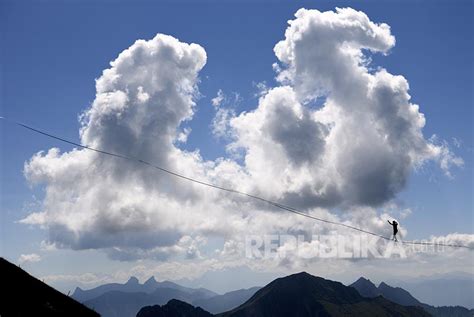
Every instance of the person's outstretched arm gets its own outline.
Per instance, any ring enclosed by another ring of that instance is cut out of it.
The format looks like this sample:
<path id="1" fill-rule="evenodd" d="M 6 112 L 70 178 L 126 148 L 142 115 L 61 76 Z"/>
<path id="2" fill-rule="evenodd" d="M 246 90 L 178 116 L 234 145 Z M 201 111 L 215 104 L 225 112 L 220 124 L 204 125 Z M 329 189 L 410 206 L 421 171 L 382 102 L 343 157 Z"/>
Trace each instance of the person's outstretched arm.
<path id="1" fill-rule="evenodd" d="M 388 219 L 387 222 L 391 225 L 393 225 Z"/>

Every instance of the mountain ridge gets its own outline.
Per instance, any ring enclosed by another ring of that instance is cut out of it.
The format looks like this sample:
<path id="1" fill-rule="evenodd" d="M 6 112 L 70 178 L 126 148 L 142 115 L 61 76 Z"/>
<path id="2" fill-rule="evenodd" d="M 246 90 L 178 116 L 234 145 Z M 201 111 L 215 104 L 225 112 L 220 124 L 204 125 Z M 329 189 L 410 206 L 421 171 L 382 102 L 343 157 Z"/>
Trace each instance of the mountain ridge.
<path id="1" fill-rule="evenodd" d="M 141 292 L 108 291 L 96 298 L 86 301 L 86 305 L 95 309 L 102 313 L 103 317 L 117 317 L 134 316 L 145 307 L 155 307 L 161 313 L 170 309 L 175 312 L 182 307 L 189 314 L 194 311 L 186 304 L 194 308 L 199 308 L 206 313 L 221 317 L 258 316 L 285 316 L 285 314 L 307 316 L 311 316 L 315 314 L 326 314 L 330 316 L 355 316 L 362 314 L 374 314 L 380 316 L 429 316 L 442 317 L 453 316 L 460 317 L 468 316 L 472 317 L 472 312 L 463 307 L 435 307 L 421 303 L 407 291 L 399 287 L 393 287 L 384 282 L 380 283 L 378 287 L 368 279 L 362 277 L 347 287 L 339 282 L 324 279 L 305 272 L 301 272 L 274 280 L 262 288 L 256 287 L 228 292 L 224 294 L 212 296 L 214 293 L 204 288 L 194 289 L 185 287 L 170 281 L 157 282 L 153 276 L 141 284 L 135 277 L 131 277 L 125 284 L 118 285 L 142 288 Z M 300 294 L 292 299 L 297 303 L 295 309 L 291 303 L 285 302 L 287 297 L 291 298 L 294 294 Z M 267 312 L 274 302 L 281 306 L 275 311 Z M 187 305 L 172 305 L 168 305 L 172 299 Z M 91 291 L 105 289 L 99 286 Z M 148 308 L 147 313 L 154 312 Z M 113 283 L 108 285 L 117 286 Z M 299 311 L 302 306 L 303 310 Z"/>
<path id="2" fill-rule="evenodd" d="M 389 301 L 381 297 L 372 299 L 363 297 L 353 288 L 340 283 L 311 275 L 305 272 L 302 272 L 276 279 L 258 291 L 249 300 L 233 310 L 216 315 L 220 317 L 250 317 L 319 316 L 368 316 L 372 315 L 383 316 L 431 316 L 420 308 L 412 307 L 405 307 Z"/>
<path id="3" fill-rule="evenodd" d="M 276 279 L 257 291 L 251 298 L 232 310 L 215 315 L 205 315 L 205 316 L 228 317 L 285 317 L 292 316 L 296 317 L 323 316 L 400 316 L 423 317 L 431 315 L 419 307 L 406 307 L 392 302 L 382 297 L 372 299 L 363 297 L 352 287 L 346 286 L 341 283 L 313 276 L 305 272 L 303 272 Z M 180 314 L 169 316 L 178 316 L 195 317 L 200 316 L 193 313 L 195 309 L 202 313 L 202 309 L 175 300 L 163 306 L 148 306 L 141 309 L 136 316 L 143 317 L 162 317 L 164 310 L 167 306 L 177 306 L 187 309 Z"/>
<path id="4" fill-rule="evenodd" d="M 136 277 L 132 276 L 124 283 L 109 283 L 97 286 L 91 289 L 85 290 L 79 287 L 76 288 L 72 295 L 73 298 L 81 302 L 86 302 L 111 291 L 118 291 L 126 293 L 151 293 L 158 288 L 167 288 L 178 289 L 181 291 L 191 293 L 198 293 L 204 297 L 212 297 L 218 295 L 218 294 L 207 289 L 203 288 L 194 289 L 183 286 L 167 280 L 158 283 L 154 277 L 155 276 L 149 277 L 142 285 Z"/>
<path id="5" fill-rule="evenodd" d="M 0 257 L 0 274 L 2 282 L 0 287 L 2 292 L 2 301 L 0 307 L 0 316 L 72 316 L 99 317 L 98 313 L 85 306 L 34 277 L 19 267 L 11 263 L 2 257 Z"/>
<path id="6" fill-rule="evenodd" d="M 474 310 L 469 310 L 468 308 L 460 306 L 433 306 L 421 302 L 406 290 L 400 287 L 393 287 L 382 281 L 377 288 L 370 280 L 365 279 L 364 277 L 360 277 L 357 281 L 349 285 L 354 288 L 363 296 L 370 298 L 374 298 L 378 296 L 382 296 L 391 301 L 404 306 L 413 306 L 420 307 L 435 317 L 472 317 L 474 314 Z"/>

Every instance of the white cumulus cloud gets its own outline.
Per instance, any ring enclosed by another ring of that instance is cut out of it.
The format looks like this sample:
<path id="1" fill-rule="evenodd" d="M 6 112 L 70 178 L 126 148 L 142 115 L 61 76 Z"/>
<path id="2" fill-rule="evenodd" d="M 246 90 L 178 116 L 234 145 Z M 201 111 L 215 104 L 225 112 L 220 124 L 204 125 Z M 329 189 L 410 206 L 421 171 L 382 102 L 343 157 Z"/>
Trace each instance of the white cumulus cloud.
<path id="1" fill-rule="evenodd" d="M 300 9 L 285 32 L 285 39 L 276 44 L 274 51 L 280 62 L 278 78 L 283 85 L 272 89 L 261 97 L 258 107 L 253 111 L 241 114 L 231 120 L 235 140 L 232 148 L 244 149 L 245 155 L 245 170 L 250 176 L 258 191 L 269 197 L 299 207 L 368 205 L 376 206 L 388 201 L 403 189 L 412 171 L 429 160 L 437 161 L 445 172 L 453 165 L 462 165 L 462 159 L 458 158 L 444 145 L 438 145 L 423 136 L 422 130 L 425 124 L 425 117 L 419 110 L 419 106 L 410 101 L 408 81 L 402 76 L 396 76 L 383 69 L 371 74 L 366 67 L 366 51 L 387 53 L 396 43 L 388 25 L 372 23 L 363 12 L 347 8 L 328 12 Z M 327 101 L 319 108 L 314 110 L 310 105 L 311 101 L 322 97 Z"/>

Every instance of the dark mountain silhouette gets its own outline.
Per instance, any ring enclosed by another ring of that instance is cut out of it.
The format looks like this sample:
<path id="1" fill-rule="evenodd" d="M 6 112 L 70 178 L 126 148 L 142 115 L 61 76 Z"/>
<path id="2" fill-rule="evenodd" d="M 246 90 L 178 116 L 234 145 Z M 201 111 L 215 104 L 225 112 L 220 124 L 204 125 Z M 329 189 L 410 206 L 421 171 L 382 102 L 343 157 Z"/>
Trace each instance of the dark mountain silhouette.
<path id="1" fill-rule="evenodd" d="M 359 293 L 361 295 L 365 297 L 369 297 L 370 298 L 379 296 L 381 294 L 377 287 L 368 279 L 366 279 L 362 277 L 360 277 L 357 281 L 350 285 L 351 286 L 355 288 Z"/>
<path id="2" fill-rule="evenodd" d="M 0 263 L 2 298 L 0 306 L 0 315 L 3 316 L 92 316 L 99 316 L 99 314 L 74 300 L 35 278 L 17 266 L 9 262 L 3 258 L 0 258 Z"/>
<path id="3" fill-rule="evenodd" d="M 397 287 L 392 287 L 383 282 L 381 282 L 378 288 L 382 296 L 389 300 L 404 306 L 421 306 L 421 303 L 415 298 L 407 291 L 401 288 Z"/>
<path id="4" fill-rule="evenodd" d="M 169 301 L 166 305 L 160 306 L 161 305 L 147 306 L 142 308 L 136 316 L 139 317 L 209 317 L 213 316 L 213 315 L 199 307 L 195 308 L 195 307 L 191 305 L 181 301 L 173 299 Z"/>
<path id="5" fill-rule="evenodd" d="M 474 314 L 474 310 L 470 310 L 464 307 L 458 306 L 445 306 L 437 307 L 426 304 L 419 301 L 407 291 L 399 287 L 393 287 L 383 282 L 377 287 L 369 280 L 362 277 L 357 280 L 357 281 L 350 285 L 350 286 L 354 288 L 364 297 L 373 298 L 381 295 L 385 298 L 395 303 L 405 306 L 416 306 L 421 307 L 430 314 L 436 317 L 472 317 Z"/>
<path id="6" fill-rule="evenodd" d="M 460 306 L 445 306 L 435 307 L 430 305 L 424 304 L 422 304 L 422 307 L 434 317 L 470 317 L 474 316 L 474 309 L 470 310 L 464 307 Z"/>
<path id="7" fill-rule="evenodd" d="M 346 286 L 341 283 L 328 280 L 303 272 L 275 280 L 260 290 L 246 302 L 233 310 L 217 315 L 221 317 L 236 317 L 240 316 L 251 317 L 280 317 L 293 316 L 298 317 L 313 316 L 431 316 L 420 307 L 406 307 L 387 300 L 382 297 L 370 298 L 362 297 L 354 288 Z"/>
<path id="8" fill-rule="evenodd" d="M 237 316 L 248 317 L 280 317 L 345 316 L 409 316 L 413 317 L 420 316 L 432 316 L 419 307 L 406 307 L 392 302 L 380 296 L 372 299 L 363 297 L 353 288 L 340 283 L 313 276 L 304 272 L 275 280 L 255 293 L 248 301 L 233 310 L 216 315 L 218 317 L 233 317 Z M 182 316 L 189 317 L 214 316 L 198 308 L 172 299 L 167 305 L 161 306 L 143 307 L 136 316 L 141 317 Z M 172 307 L 172 311 L 168 306 Z"/>
<path id="9" fill-rule="evenodd" d="M 78 287 L 75 290 L 72 296 L 75 299 L 81 302 L 85 302 L 98 297 L 108 292 L 115 291 L 126 293 L 138 292 L 141 293 L 153 293 L 157 288 L 176 289 L 188 293 L 195 294 L 196 299 L 201 297 L 206 298 L 216 296 L 217 294 L 209 290 L 203 288 L 195 289 L 185 287 L 169 281 L 157 282 L 152 276 L 144 283 L 141 285 L 136 277 L 131 277 L 125 284 L 115 283 L 105 284 L 89 290 L 84 290 Z"/>
<path id="10" fill-rule="evenodd" d="M 193 305 L 202 307 L 204 309 L 214 314 L 224 312 L 232 309 L 247 301 L 250 298 L 261 288 L 259 287 L 255 287 L 247 289 L 242 289 L 234 291 L 229 292 L 222 295 L 218 295 L 210 298 L 205 298 L 196 300 L 192 302 Z"/>

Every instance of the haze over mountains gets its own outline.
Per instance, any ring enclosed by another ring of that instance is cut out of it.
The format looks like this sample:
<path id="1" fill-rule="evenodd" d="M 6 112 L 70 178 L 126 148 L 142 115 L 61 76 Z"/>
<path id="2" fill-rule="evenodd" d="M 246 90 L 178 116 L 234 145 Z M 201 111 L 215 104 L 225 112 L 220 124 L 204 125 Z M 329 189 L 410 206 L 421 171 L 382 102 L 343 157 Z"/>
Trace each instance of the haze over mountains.
<path id="1" fill-rule="evenodd" d="M 381 296 L 391 301 L 404 306 L 414 306 L 421 307 L 432 315 L 438 317 L 446 317 L 450 316 L 463 317 L 472 317 L 474 314 L 474 310 L 459 306 L 432 306 L 421 302 L 404 289 L 399 287 L 393 287 L 383 282 L 377 287 L 369 280 L 362 277 L 349 286 L 354 287 L 363 297 L 374 298 Z M 446 290 L 442 288 L 432 289 L 432 292 L 438 292 L 436 293 L 446 294 Z M 474 299 L 471 297 L 471 304 Z"/>
<path id="2" fill-rule="evenodd" d="M 138 311 L 144 306 L 151 305 L 161 305 L 165 304 L 172 299 L 177 299 L 194 305 L 199 306 L 212 313 L 220 313 L 231 309 L 241 304 L 250 298 L 260 287 L 237 290 L 220 295 L 204 288 L 188 288 L 169 281 L 158 282 L 152 277 L 141 285 L 136 277 L 131 277 L 125 284 L 113 283 L 102 285 L 89 290 L 82 290 L 78 286 L 71 297 L 100 312 L 103 317 L 114 316 L 135 316 Z"/>
<path id="3" fill-rule="evenodd" d="M 225 317 L 335 316 L 400 316 L 473 317 L 474 311 L 464 307 L 456 306 L 434 307 L 421 302 L 407 291 L 399 287 L 393 287 L 383 282 L 377 286 L 369 280 L 362 277 L 352 284 L 348 286 L 303 272 L 276 279 L 262 288 L 257 287 L 238 290 L 219 295 L 204 288 L 188 288 L 169 281 L 158 282 L 152 277 L 142 284 L 133 276 L 124 284 L 115 283 L 107 284 L 88 290 L 77 288 L 71 298 L 53 289 L 4 259 L 0 259 L 3 299 L 0 305 L 0 315 L 5 316 L 40 315 L 45 316 L 92 316 L 117 317 L 208 317 L 212 316 Z M 432 291 L 443 293 L 444 289 L 440 288 Z M 73 299 L 83 302 L 88 308 Z"/>
<path id="4" fill-rule="evenodd" d="M 474 310 L 474 274 L 462 272 L 451 272 L 453 273 L 423 277 L 407 280 L 403 280 L 405 279 L 389 281 L 388 284 L 398 286 L 410 291 L 410 293 L 422 302 L 434 305 L 440 305 L 444 306 L 457 305 L 463 306 Z M 442 292 L 434 291 L 432 290 L 443 290 Z"/>
<path id="5" fill-rule="evenodd" d="M 383 282 L 377 287 L 369 279 L 361 278 L 349 286 L 302 272 L 275 280 L 262 288 L 258 287 L 237 290 L 220 295 L 204 288 L 190 288 L 168 281 L 158 282 L 152 277 L 142 284 L 135 277 L 131 277 L 127 283 L 121 284 L 115 283 L 107 284 L 88 290 L 77 288 L 72 296 L 100 313 L 105 317 L 124 317 L 135 316 L 140 310 L 140 316 L 186 316 L 210 316 L 214 314 L 221 316 L 280 316 L 312 316 L 320 314 L 331 316 L 351 316 L 376 314 L 382 316 L 472 316 L 473 312 L 463 307 L 434 307 L 421 302 L 404 289 L 391 286 Z"/>
<path id="6" fill-rule="evenodd" d="M 195 289 L 185 287 L 169 281 L 157 282 L 154 277 L 151 277 L 141 285 L 138 279 L 132 276 L 125 284 L 115 283 L 105 284 L 89 290 L 83 290 L 79 287 L 76 288 L 72 296 L 74 298 L 79 301 L 84 302 L 92 299 L 112 291 L 118 291 L 126 293 L 138 292 L 147 293 L 151 293 L 159 289 L 169 289 L 176 290 L 181 293 L 191 295 L 197 298 L 206 298 L 216 296 L 217 294 L 209 290 L 202 288 Z"/>
<path id="7" fill-rule="evenodd" d="M 229 311 L 215 316 L 222 317 L 265 317 L 312 316 L 411 316 L 431 316 L 420 307 L 405 307 L 389 301 L 382 297 L 372 298 L 362 297 L 354 288 L 346 286 L 341 283 L 328 280 L 303 272 L 275 280 L 255 293 L 250 299 L 241 305 Z M 136 316 L 145 317 L 165 316 L 164 312 L 176 308 L 176 302 L 170 302 L 164 306 L 144 307 Z M 190 314 L 193 308 L 183 304 L 186 311 L 181 315 L 169 315 L 172 316 L 207 316 Z M 198 314 L 204 314 L 200 310 Z"/>

